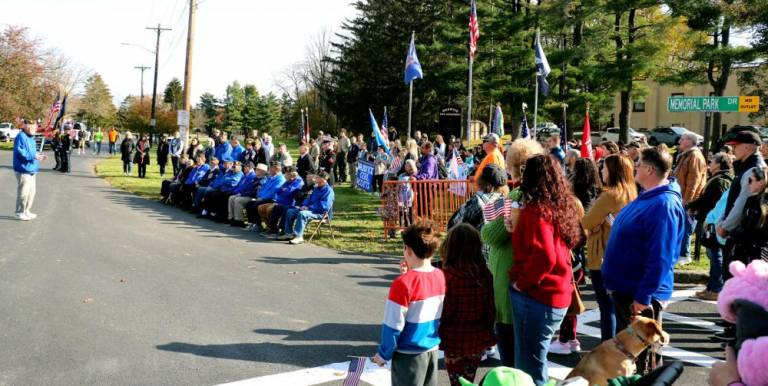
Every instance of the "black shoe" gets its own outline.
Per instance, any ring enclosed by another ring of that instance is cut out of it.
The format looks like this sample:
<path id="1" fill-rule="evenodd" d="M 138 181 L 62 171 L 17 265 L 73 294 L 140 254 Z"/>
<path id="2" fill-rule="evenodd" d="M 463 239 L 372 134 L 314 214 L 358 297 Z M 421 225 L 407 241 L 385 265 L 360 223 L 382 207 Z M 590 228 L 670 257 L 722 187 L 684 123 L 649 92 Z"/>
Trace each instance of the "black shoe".
<path id="1" fill-rule="evenodd" d="M 719 320 L 714 323 L 718 326 L 724 328 L 732 325 L 732 324 L 723 320 Z"/>
<path id="2" fill-rule="evenodd" d="M 725 342 L 729 342 L 733 340 L 735 340 L 736 336 L 735 329 L 731 329 L 727 328 L 724 331 L 715 333 L 711 338 L 712 339 L 716 341 Z"/>

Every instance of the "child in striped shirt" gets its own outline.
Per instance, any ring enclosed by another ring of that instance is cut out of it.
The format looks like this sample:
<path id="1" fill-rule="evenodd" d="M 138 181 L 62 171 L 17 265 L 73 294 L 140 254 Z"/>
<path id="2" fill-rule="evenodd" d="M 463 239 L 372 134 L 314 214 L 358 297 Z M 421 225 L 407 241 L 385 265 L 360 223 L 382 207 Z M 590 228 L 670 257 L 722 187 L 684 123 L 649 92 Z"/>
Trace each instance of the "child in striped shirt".
<path id="1" fill-rule="evenodd" d="M 439 236 L 431 223 L 420 221 L 408 227 L 402 234 L 404 249 L 404 273 L 393 281 L 385 308 L 385 312 L 381 335 L 381 343 L 372 361 L 382 366 L 391 359 L 391 380 L 393 386 L 410 385 L 416 386 L 437 385 L 439 336 L 438 331 L 446 288 L 445 279 L 442 270 L 432 267 L 431 260 L 439 244 Z"/>

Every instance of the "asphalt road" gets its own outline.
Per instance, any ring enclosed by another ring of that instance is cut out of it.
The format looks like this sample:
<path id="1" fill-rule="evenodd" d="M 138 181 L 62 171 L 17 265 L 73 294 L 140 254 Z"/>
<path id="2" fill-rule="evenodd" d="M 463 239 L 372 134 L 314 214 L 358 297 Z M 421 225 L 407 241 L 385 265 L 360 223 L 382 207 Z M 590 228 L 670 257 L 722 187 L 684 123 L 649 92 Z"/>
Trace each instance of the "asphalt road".
<path id="1" fill-rule="evenodd" d="M 93 174 L 94 158 L 73 156 L 73 171 L 69 176 L 50 171 L 51 161 L 45 162 L 37 181 L 38 192 L 33 210 L 40 217 L 32 223 L 13 219 L 16 183 L 10 164 L 10 152 L 0 152 L 0 348 L 0 385 L 210 385 L 255 378 L 250 384 L 270 384 L 257 378 L 350 360 L 346 356 L 369 356 L 375 351 L 387 288 L 397 272 L 397 259 L 349 255 L 310 245 L 295 246 L 262 240 L 251 234 L 203 220 L 177 210 L 109 187 L 107 183 Z M 673 345 L 705 356 L 723 357 L 719 346 L 708 341 L 708 329 L 671 321 L 664 326 L 672 335 Z M 717 319 L 714 304 L 683 300 L 669 307 L 674 313 L 711 322 Z M 705 385 L 707 369 L 690 364 L 678 385 Z M 552 361 L 569 367 L 578 362 L 578 354 L 562 357 L 550 356 Z M 585 335 L 579 336 L 585 349 L 593 347 L 597 340 Z M 447 384 L 446 372 L 441 372 L 441 384 Z M 582 327 L 590 333 L 590 321 Z M 485 367 L 497 364 L 491 359 Z"/>

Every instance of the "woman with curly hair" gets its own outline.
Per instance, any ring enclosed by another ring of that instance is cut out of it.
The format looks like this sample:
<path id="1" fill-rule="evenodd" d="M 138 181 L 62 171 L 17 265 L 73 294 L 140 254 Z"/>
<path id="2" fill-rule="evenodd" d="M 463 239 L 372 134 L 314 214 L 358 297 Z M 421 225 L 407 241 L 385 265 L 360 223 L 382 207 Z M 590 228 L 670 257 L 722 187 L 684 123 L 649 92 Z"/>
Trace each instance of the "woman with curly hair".
<path id="1" fill-rule="evenodd" d="M 512 242 L 515 253 L 515 261 L 509 273 L 510 285 L 510 295 L 513 313 L 515 340 L 515 367 L 524 371 L 532 377 L 536 385 L 542 385 L 548 380 L 547 369 L 547 356 L 551 338 L 563 319 L 570 303 L 573 289 L 570 250 L 580 242 L 582 234 L 579 222 L 580 215 L 574 215 L 583 211 L 560 167 L 548 155 L 536 155 L 526 161 L 521 187 L 524 203 L 517 220 L 512 225 Z"/>
<path id="2" fill-rule="evenodd" d="M 505 227 L 503 217 L 500 217 L 483 225 L 480 231 L 483 242 L 488 248 L 488 265 L 493 277 L 494 298 L 496 313 L 496 322 L 495 326 L 497 341 L 498 353 L 503 366 L 514 367 L 514 334 L 512 308 L 509 296 L 509 271 L 513 264 L 515 255 L 512 245 L 511 235 Z M 526 139 L 517 139 L 512 143 L 507 151 L 506 162 L 506 171 L 511 176 L 513 189 L 507 196 L 514 201 L 519 201 L 522 196 L 519 187 L 522 177 L 522 170 L 528 158 L 534 155 L 545 153 L 542 147 L 537 141 Z"/>

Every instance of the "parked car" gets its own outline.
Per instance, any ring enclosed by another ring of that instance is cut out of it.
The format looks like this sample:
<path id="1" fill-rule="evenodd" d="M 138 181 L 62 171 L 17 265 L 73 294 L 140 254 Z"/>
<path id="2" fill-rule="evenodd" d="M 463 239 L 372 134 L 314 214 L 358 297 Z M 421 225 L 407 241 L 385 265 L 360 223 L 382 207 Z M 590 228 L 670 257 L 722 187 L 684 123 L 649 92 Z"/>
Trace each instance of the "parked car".
<path id="1" fill-rule="evenodd" d="M 761 128 L 755 125 L 736 125 L 731 127 L 728 131 L 715 142 L 712 150 L 716 152 L 721 150 L 725 144 L 727 142 L 736 136 L 736 134 L 742 131 L 750 131 L 756 133 L 762 137 L 768 137 L 768 128 Z"/>
<path id="2" fill-rule="evenodd" d="M 13 127 L 13 124 L 9 123 L 0 123 L 0 139 L 1 139 L 7 142 L 16 138 L 20 131 L 19 129 Z"/>
<path id="3" fill-rule="evenodd" d="M 698 144 L 702 144 L 704 140 L 703 136 L 692 132 L 684 127 L 674 126 L 672 127 L 659 127 L 652 130 L 648 141 L 650 145 L 655 146 L 662 143 L 666 144 L 668 146 L 676 146 L 678 143 L 681 136 L 686 133 L 692 133 L 696 136 Z"/>
<path id="4" fill-rule="evenodd" d="M 614 128 L 609 128 L 604 131 L 601 136 L 601 141 L 612 141 L 618 143 L 620 135 L 620 128 L 616 127 L 612 127 Z M 636 131 L 632 128 L 629 128 L 629 135 L 631 141 L 641 141 L 644 139 L 645 135 Z"/>

